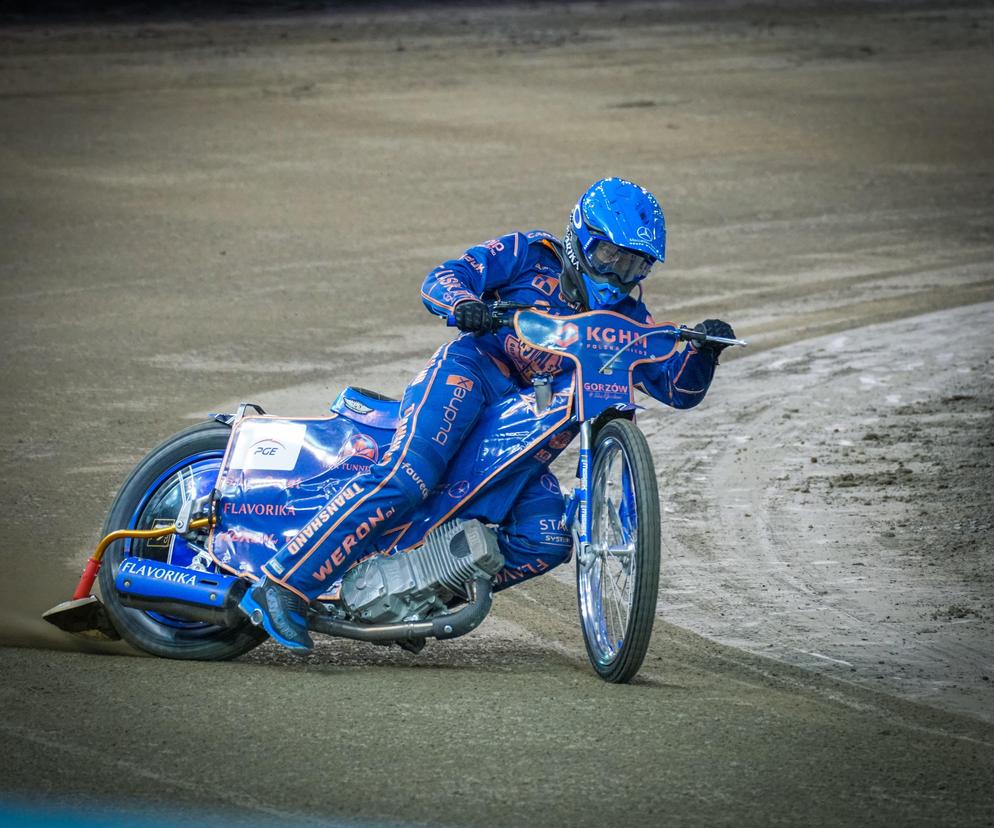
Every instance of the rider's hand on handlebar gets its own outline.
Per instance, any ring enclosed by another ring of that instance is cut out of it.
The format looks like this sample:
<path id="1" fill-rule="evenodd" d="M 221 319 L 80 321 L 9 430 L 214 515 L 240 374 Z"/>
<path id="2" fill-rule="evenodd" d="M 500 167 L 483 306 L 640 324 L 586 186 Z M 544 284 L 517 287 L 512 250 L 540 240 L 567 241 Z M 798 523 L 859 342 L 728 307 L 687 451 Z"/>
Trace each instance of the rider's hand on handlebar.
<path id="1" fill-rule="evenodd" d="M 468 300 L 459 303 L 455 308 L 453 314 L 456 326 L 462 331 L 479 335 L 491 331 L 492 319 L 491 312 L 487 305 L 477 300 Z"/>
<path id="2" fill-rule="evenodd" d="M 708 319 L 694 327 L 695 330 L 710 336 L 716 336 L 731 339 L 736 339 L 733 328 L 727 323 L 718 319 Z M 707 342 L 700 344 L 696 344 L 697 350 L 711 354 L 717 364 L 719 355 L 724 348 L 729 347 L 725 344 L 713 342 Z"/>

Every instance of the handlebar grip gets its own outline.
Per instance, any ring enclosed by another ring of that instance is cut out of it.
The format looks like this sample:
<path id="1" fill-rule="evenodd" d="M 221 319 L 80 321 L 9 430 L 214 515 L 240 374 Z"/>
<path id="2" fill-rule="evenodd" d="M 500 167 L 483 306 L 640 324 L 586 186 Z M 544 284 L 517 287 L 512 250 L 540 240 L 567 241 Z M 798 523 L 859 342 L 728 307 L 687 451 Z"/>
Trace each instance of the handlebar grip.
<path id="1" fill-rule="evenodd" d="M 747 346 L 748 343 L 744 340 L 710 335 L 685 327 L 681 327 L 678 331 L 678 335 L 680 339 L 697 343 L 702 344 L 710 342 L 717 343 L 727 346 Z"/>
<path id="2" fill-rule="evenodd" d="M 513 310 L 509 313 L 506 311 L 498 311 L 491 316 L 491 330 L 495 332 L 502 327 L 510 325 L 513 314 Z M 445 318 L 447 327 L 458 327 L 454 313 L 450 313 Z"/>

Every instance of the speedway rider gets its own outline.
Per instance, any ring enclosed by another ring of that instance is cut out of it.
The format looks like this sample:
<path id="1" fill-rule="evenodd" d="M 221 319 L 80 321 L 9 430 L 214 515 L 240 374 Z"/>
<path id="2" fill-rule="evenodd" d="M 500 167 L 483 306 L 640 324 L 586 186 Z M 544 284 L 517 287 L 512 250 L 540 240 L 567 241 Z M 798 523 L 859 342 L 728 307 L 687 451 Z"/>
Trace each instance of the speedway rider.
<path id="1" fill-rule="evenodd" d="M 401 419 L 392 444 L 381 460 L 353 481 L 361 493 L 337 514 L 333 512 L 302 548 L 285 547 L 264 565 L 265 580 L 247 592 L 239 607 L 250 616 L 260 609 L 263 627 L 282 645 L 304 653 L 313 647 L 306 625 L 306 604 L 327 590 L 327 586 L 372 550 L 377 536 L 421 502 L 442 479 L 447 466 L 484 408 L 515 388 L 527 387 L 533 375 L 571 369 L 570 361 L 550 366 L 549 355 L 525 347 L 508 327 L 492 332 L 489 303 L 497 299 L 535 305 L 556 316 L 607 308 L 641 323 L 653 324 L 652 317 L 633 289 L 646 277 L 654 263 L 664 261 L 666 232 L 663 212 L 652 193 L 622 178 L 607 178 L 592 185 L 575 205 L 562 242 L 544 231 L 515 232 L 474 247 L 430 271 L 422 287 L 423 302 L 431 313 L 444 317 L 453 315 L 462 335 L 440 348 L 406 389 L 400 407 Z M 561 521 L 565 501 L 547 464 L 521 492 L 497 533 L 505 567 L 494 580 L 497 590 L 546 571 L 568 559 L 573 540 Z M 710 343 L 698 348 L 688 342 L 680 356 L 661 363 L 639 365 L 634 372 L 634 385 L 675 409 L 698 405 L 709 388 L 722 346 Z M 696 327 L 707 334 L 734 338 L 730 325 L 719 320 L 707 320 Z M 556 446 L 560 452 L 575 434 L 575 429 Z M 391 519 L 372 521 L 374 514 Z"/>

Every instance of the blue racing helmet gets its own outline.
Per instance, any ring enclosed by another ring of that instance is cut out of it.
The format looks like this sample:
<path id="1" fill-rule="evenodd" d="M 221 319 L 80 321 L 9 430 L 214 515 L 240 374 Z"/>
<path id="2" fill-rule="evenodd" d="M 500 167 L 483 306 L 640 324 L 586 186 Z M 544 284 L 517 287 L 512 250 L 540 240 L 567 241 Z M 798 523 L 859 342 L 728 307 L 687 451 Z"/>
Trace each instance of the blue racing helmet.
<path id="1" fill-rule="evenodd" d="M 574 271 L 567 280 L 568 292 L 592 311 L 612 306 L 623 300 L 648 273 L 655 261 L 664 261 L 666 232 L 663 212 L 656 198 L 647 190 L 629 181 L 618 178 L 607 178 L 594 183 L 581 197 L 574 209 L 564 239 L 565 253 Z"/>

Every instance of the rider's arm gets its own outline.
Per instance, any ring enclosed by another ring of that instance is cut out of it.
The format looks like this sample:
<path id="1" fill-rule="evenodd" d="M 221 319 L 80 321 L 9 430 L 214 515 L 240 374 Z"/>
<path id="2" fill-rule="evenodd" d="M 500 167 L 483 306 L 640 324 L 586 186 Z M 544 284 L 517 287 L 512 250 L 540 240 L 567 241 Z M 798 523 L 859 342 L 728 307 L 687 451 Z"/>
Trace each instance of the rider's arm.
<path id="1" fill-rule="evenodd" d="M 716 362 L 713 352 L 698 349 L 693 343 L 686 341 L 684 351 L 663 363 L 648 363 L 637 366 L 632 375 L 635 387 L 662 402 L 675 408 L 684 409 L 696 406 L 705 396 L 714 375 Z M 639 301 L 636 306 L 626 314 L 640 322 L 653 324 L 653 319 L 643 304 Z"/>
<path id="2" fill-rule="evenodd" d="M 512 233 L 470 248 L 459 258 L 444 262 L 429 273 L 422 286 L 421 295 L 426 308 L 435 315 L 448 316 L 459 302 L 494 298 L 491 293 L 511 283 L 526 263 L 529 253 L 527 239 L 522 233 Z"/>
<path id="3" fill-rule="evenodd" d="M 715 366 L 714 356 L 705 352 L 698 351 L 692 343 L 686 343 L 686 348 L 683 353 L 663 363 L 638 365 L 633 372 L 635 387 L 662 402 L 676 408 L 684 409 L 696 406 L 704 397 L 714 376 Z"/>

